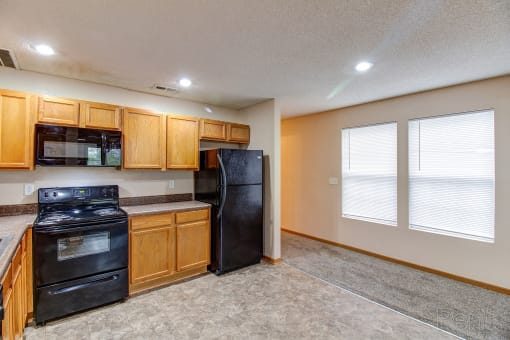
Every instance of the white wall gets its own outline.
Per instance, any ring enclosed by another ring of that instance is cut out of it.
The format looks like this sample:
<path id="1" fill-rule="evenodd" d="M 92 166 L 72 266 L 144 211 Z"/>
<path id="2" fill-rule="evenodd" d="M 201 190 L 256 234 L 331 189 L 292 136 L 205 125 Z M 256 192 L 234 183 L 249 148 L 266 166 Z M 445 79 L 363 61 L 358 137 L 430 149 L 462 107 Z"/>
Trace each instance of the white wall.
<path id="1" fill-rule="evenodd" d="M 405 261 L 506 288 L 510 287 L 510 161 L 510 75 L 386 100 L 282 121 L 282 227 Z M 408 229 L 407 130 L 408 119 L 453 113 L 479 110 L 488 108 L 495 109 L 495 168 L 496 174 L 495 243 L 488 243 L 412 230 Z M 396 120 L 398 127 L 398 226 L 394 227 L 356 220 L 341 218 L 341 181 L 338 186 L 328 184 L 328 177 L 341 177 L 341 128 Z"/>
<path id="2" fill-rule="evenodd" d="M 280 118 L 280 111 L 277 100 L 270 100 L 241 110 L 241 114 L 245 120 L 245 123 L 250 125 L 251 131 L 250 144 L 248 149 L 262 149 L 264 153 L 264 255 L 274 259 L 279 259 L 281 255 L 280 238 Z"/>
<path id="3" fill-rule="evenodd" d="M 121 171 L 108 168 L 99 169 L 93 168 L 36 167 L 36 171 L 0 171 L 0 204 L 12 204 L 33 203 L 37 202 L 36 192 L 29 196 L 23 196 L 23 183 L 34 183 L 36 188 L 58 186 L 116 184 L 120 186 L 120 197 L 144 196 L 193 192 L 193 171 L 128 170 Z M 0 67 L 0 88 L 62 97 L 101 102 L 152 110 L 158 112 L 183 114 L 207 118 L 244 123 L 244 118 L 239 115 L 239 111 L 208 105 L 214 111 L 210 114 L 204 110 L 205 104 L 136 92 L 119 88 L 81 81 Z M 169 189 L 167 182 L 172 178 L 175 182 L 175 189 Z"/>

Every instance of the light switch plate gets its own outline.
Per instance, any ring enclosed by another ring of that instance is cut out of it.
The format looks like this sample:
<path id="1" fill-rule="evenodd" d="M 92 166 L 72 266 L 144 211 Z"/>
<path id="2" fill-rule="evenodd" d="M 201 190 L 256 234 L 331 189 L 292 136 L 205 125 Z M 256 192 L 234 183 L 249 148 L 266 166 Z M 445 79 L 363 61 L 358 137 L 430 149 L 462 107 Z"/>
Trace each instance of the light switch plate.
<path id="1" fill-rule="evenodd" d="M 175 187 L 175 181 L 173 180 L 169 180 L 168 183 L 168 188 L 170 189 L 174 189 Z"/>
<path id="2" fill-rule="evenodd" d="M 32 183 L 26 183 L 28 184 L 24 184 L 24 194 L 25 196 L 29 196 L 33 194 L 35 190 L 35 185 Z"/>
<path id="3" fill-rule="evenodd" d="M 338 178 L 336 177 L 329 177 L 329 184 L 332 185 L 338 185 Z"/>

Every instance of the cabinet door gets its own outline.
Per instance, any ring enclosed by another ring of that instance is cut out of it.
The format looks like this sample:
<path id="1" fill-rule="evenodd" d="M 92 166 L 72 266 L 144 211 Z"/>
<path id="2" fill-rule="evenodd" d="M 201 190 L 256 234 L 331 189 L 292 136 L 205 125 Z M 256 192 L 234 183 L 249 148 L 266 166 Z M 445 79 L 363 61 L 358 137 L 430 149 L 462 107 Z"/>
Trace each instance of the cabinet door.
<path id="1" fill-rule="evenodd" d="M 97 103 L 85 102 L 80 106 L 82 123 L 81 126 L 88 128 L 104 129 L 113 130 L 121 130 L 121 116 L 120 107 L 112 105 Z"/>
<path id="2" fill-rule="evenodd" d="M 228 141 L 230 141 L 238 143 L 249 143 L 250 139 L 250 127 L 247 125 L 229 123 L 228 126 Z"/>
<path id="3" fill-rule="evenodd" d="M 166 143 L 165 128 L 165 118 L 163 115 L 135 109 L 124 109 L 123 114 L 123 167 L 129 169 L 163 169 L 165 166 L 165 149 Z"/>
<path id="4" fill-rule="evenodd" d="M 200 139 L 211 140 L 226 141 L 227 135 L 226 122 L 206 119 L 200 119 Z"/>
<path id="5" fill-rule="evenodd" d="M 25 169 L 33 169 L 33 139 L 32 98 L 29 94 L 7 91 L 0 91 L 0 168 Z"/>
<path id="6" fill-rule="evenodd" d="M 62 125 L 75 126 L 79 126 L 79 102 L 73 100 L 51 97 L 39 96 L 38 113 L 38 123 L 44 123 Z"/>
<path id="7" fill-rule="evenodd" d="M 32 259 L 32 228 L 28 228 L 26 232 L 26 263 L 25 270 L 26 276 L 25 274 L 26 281 L 25 279 L 26 308 L 27 320 L 32 317 L 33 313 L 33 282 Z"/>
<path id="8" fill-rule="evenodd" d="M 166 160 L 168 169 L 183 169 L 198 170 L 199 164 L 199 121 L 197 118 L 182 116 L 169 115 L 167 118 L 167 155 Z"/>
<path id="9" fill-rule="evenodd" d="M 23 310 L 23 295 L 24 293 L 22 275 L 21 262 L 18 267 L 16 272 L 13 277 L 13 311 L 14 333 L 16 337 L 22 338 L 24 326 L 24 319 L 25 321 Z"/>
<path id="10" fill-rule="evenodd" d="M 197 222 L 179 225 L 177 227 L 177 271 L 185 270 L 206 265 L 210 263 L 210 226 L 209 221 L 200 221 Z"/>
<path id="11" fill-rule="evenodd" d="M 3 288 L 3 292 L 4 318 L 2 321 L 2 339 L 9 340 L 14 338 L 14 330 L 13 309 L 13 305 L 12 301 L 13 297 L 12 290 L 12 266 L 13 265 L 9 264 L 3 278 L 1 283 Z"/>
<path id="12" fill-rule="evenodd" d="M 130 233 L 130 284 L 135 284 L 158 278 L 175 272 L 175 227 L 164 227 L 134 231 Z"/>

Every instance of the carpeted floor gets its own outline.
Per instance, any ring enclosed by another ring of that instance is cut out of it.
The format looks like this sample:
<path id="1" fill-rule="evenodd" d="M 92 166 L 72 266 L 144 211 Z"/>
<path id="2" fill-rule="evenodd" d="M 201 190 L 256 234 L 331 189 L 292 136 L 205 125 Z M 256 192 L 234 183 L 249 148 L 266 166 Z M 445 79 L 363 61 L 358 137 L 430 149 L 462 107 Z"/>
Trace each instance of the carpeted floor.
<path id="1" fill-rule="evenodd" d="M 282 258 L 284 262 L 307 273 L 381 304 L 467 339 L 510 339 L 510 296 L 498 293 L 432 274 L 389 262 L 282 231 Z"/>

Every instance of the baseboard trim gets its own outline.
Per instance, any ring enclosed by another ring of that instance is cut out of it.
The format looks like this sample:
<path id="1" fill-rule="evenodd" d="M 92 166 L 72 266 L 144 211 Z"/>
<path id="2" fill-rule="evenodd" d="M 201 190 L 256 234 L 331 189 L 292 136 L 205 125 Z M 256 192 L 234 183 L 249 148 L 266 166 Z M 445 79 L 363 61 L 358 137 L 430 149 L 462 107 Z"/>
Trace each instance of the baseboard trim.
<path id="1" fill-rule="evenodd" d="M 269 263 L 274 265 L 278 264 L 282 262 L 282 259 L 280 258 L 274 259 L 270 257 L 266 256 L 263 256 L 263 260 Z"/>
<path id="2" fill-rule="evenodd" d="M 415 269 L 431 273 L 451 279 L 476 286 L 489 290 L 508 295 L 510 295 L 510 289 L 475 280 L 442 271 L 408 262 L 361 249 L 340 243 L 298 232 L 284 228 L 281 228 L 282 231 L 301 236 L 314 240 L 328 244 L 374 257 L 394 263 L 406 266 Z"/>

